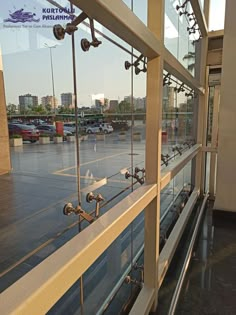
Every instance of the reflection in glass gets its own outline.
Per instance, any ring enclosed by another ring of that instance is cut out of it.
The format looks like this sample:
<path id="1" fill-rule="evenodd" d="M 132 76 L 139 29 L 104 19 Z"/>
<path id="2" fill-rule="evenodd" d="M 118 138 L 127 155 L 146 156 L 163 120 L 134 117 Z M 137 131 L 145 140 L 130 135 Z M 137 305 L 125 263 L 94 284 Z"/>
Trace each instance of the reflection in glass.
<path id="1" fill-rule="evenodd" d="M 175 1 L 165 0 L 165 34 L 164 42 L 166 47 L 183 65 L 187 69 L 194 75 L 195 57 L 195 41 L 199 39 L 200 34 L 193 13 L 191 6 L 188 2 L 184 8 L 179 8 L 185 1 Z"/>

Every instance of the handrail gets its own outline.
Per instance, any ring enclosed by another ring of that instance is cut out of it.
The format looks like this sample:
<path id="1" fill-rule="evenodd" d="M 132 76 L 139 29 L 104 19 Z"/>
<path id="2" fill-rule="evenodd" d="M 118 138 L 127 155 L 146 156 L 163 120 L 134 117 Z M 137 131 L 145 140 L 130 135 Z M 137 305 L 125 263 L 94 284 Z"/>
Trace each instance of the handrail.
<path id="1" fill-rule="evenodd" d="M 209 196 L 210 195 L 206 194 L 201 207 L 198 217 L 193 234 L 191 240 L 186 256 L 184 263 L 182 267 L 180 276 L 177 283 L 175 291 L 172 298 L 170 308 L 168 314 L 169 315 L 173 315 L 175 312 L 176 307 L 183 283 L 190 262 L 191 256 L 195 242 L 201 220 L 205 207 L 207 201 Z"/>
<path id="2" fill-rule="evenodd" d="M 181 237 L 188 222 L 188 220 L 191 214 L 196 202 L 199 195 L 199 191 L 196 189 L 194 189 L 181 214 L 170 235 L 165 245 L 160 254 L 159 260 L 158 281 L 158 287 L 160 287 L 163 281 L 172 259 L 175 251 L 179 243 Z"/>
<path id="3" fill-rule="evenodd" d="M 198 197 L 199 191 L 195 189 L 192 193 L 184 208 L 178 220 L 167 241 L 159 256 L 158 275 L 158 280 L 157 287 L 159 288 L 169 267 L 172 258 L 175 250 L 183 233 L 185 227 L 188 221 L 190 215 Z M 131 310 L 130 315 L 143 314 L 148 314 L 152 306 L 152 302 L 155 296 L 151 294 L 147 300 L 146 294 L 147 288 L 143 287 L 138 296 Z M 153 294 L 155 294 L 155 290 L 153 290 Z"/>
<path id="4" fill-rule="evenodd" d="M 151 185 L 144 185 L 133 192 L 93 223 L 47 258 L 41 263 L 3 292 L 0 296 L 1 315 L 10 314 L 14 312 L 14 314 L 45 314 L 81 276 L 92 264 L 126 228 L 145 208 L 156 196 L 157 184 Z"/>
<path id="5" fill-rule="evenodd" d="M 196 156 L 201 149 L 201 144 L 196 144 L 187 151 L 180 156 L 179 158 L 174 161 L 168 166 L 163 170 L 161 172 L 161 189 L 163 189 L 178 173 L 184 166 Z"/>

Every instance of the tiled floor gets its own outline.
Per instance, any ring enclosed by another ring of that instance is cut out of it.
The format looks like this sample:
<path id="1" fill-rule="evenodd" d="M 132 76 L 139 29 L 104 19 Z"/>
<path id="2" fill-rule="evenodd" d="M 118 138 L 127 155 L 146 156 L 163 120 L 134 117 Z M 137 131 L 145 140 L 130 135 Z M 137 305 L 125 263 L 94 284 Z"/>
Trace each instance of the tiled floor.
<path id="1" fill-rule="evenodd" d="M 206 314 L 211 315 L 236 315 L 236 228 L 236 215 L 227 215 L 223 212 L 213 211 L 209 208 L 203 224 L 201 233 L 195 253 L 195 255 L 192 259 L 191 266 L 187 274 L 178 306 L 176 314 L 181 315 L 185 315 L 189 314 L 198 315 Z"/>

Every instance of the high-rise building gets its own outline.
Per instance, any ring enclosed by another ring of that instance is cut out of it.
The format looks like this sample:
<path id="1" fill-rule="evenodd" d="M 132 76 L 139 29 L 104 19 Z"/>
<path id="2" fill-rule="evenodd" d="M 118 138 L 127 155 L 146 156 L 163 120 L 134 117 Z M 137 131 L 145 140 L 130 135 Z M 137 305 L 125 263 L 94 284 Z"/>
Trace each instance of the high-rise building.
<path id="1" fill-rule="evenodd" d="M 62 93 L 61 96 L 61 105 L 67 107 L 74 107 L 75 103 L 74 105 L 74 95 L 71 93 Z"/>
<path id="2" fill-rule="evenodd" d="M 135 101 L 134 105 L 135 109 L 144 110 L 145 110 L 146 106 L 146 99 L 145 97 L 141 98 L 139 97 L 135 99 Z"/>
<path id="3" fill-rule="evenodd" d="M 19 96 L 19 106 L 20 112 L 22 112 L 28 109 L 38 105 L 38 96 L 34 96 L 30 94 L 27 94 Z"/>
<path id="4" fill-rule="evenodd" d="M 101 100 L 97 99 L 95 99 L 95 106 L 97 109 L 101 108 L 102 104 Z"/>
<path id="5" fill-rule="evenodd" d="M 139 98 L 133 97 L 133 103 L 134 109 L 145 109 L 146 105 L 146 98 L 142 98 L 138 97 Z M 131 105 L 132 103 L 132 97 L 130 96 L 125 96 L 124 98 L 124 102 L 125 101 Z"/>
<path id="6" fill-rule="evenodd" d="M 110 110 L 114 110 L 114 111 L 118 109 L 118 100 L 110 100 L 109 104 L 109 108 Z"/>
<path id="7" fill-rule="evenodd" d="M 56 109 L 58 106 L 58 102 L 56 98 L 52 96 L 47 96 L 49 95 L 42 97 L 41 100 L 41 104 L 45 107 L 47 105 L 51 105 L 52 109 L 55 107 Z"/>

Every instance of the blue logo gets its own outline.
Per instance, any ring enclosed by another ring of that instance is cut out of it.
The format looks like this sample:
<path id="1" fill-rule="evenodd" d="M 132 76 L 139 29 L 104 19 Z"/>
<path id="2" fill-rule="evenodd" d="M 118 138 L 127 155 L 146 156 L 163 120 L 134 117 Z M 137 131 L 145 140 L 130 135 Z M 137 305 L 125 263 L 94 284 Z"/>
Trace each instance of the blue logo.
<path id="1" fill-rule="evenodd" d="M 22 7 L 20 10 L 16 10 L 15 12 L 9 14 L 10 17 L 6 19 L 4 19 L 4 22 L 18 23 L 33 22 L 38 22 L 40 21 L 39 17 L 37 20 L 36 15 L 37 14 L 30 12 L 24 12 L 24 10 Z"/>

